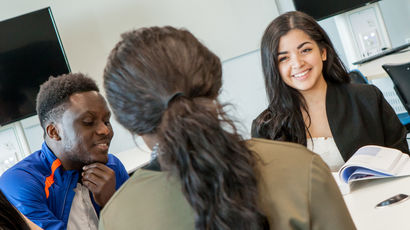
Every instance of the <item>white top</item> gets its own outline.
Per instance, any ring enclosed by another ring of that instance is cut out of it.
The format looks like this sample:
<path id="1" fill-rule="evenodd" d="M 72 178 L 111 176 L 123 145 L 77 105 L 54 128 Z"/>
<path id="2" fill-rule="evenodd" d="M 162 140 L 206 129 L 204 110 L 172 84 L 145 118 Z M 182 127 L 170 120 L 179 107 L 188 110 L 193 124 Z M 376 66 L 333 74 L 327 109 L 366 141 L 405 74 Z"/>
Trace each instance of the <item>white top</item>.
<path id="1" fill-rule="evenodd" d="M 307 140 L 307 148 L 313 152 L 314 152 L 321 156 L 323 160 L 329 167 L 332 172 L 338 171 L 345 162 L 342 157 L 332 137 L 315 137 L 310 139 L 309 137 Z"/>
<path id="2" fill-rule="evenodd" d="M 98 230 L 98 217 L 95 210 L 90 197 L 90 193 L 88 189 L 84 186 L 77 182 L 77 187 L 74 189 L 75 193 L 71 207 L 67 226 L 67 230 Z"/>

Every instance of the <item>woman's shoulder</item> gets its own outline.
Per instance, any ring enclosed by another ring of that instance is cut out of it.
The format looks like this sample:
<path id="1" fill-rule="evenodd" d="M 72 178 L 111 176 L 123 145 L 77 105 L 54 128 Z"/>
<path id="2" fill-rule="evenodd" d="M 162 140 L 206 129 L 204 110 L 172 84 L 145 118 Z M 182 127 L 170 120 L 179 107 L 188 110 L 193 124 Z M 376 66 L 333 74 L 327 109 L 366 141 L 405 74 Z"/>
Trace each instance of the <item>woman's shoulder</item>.
<path id="1" fill-rule="evenodd" d="M 350 104 L 353 101 L 358 102 L 362 102 L 361 104 L 373 106 L 375 105 L 372 103 L 377 103 L 383 98 L 383 94 L 381 92 L 376 86 L 367 84 L 346 83 L 340 84 L 336 84 L 328 84 L 328 91 L 327 100 L 330 100 L 332 105 L 337 106 L 340 102 L 344 101 Z"/>
<path id="2" fill-rule="evenodd" d="M 337 84 L 333 83 L 329 83 L 328 86 L 331 91 L 338 91 L 333 89 L 339 89 L 339 91 L 343 91 L 347 92 L 346 91 L 351 94 L 362 94 L 360 95 L 366 94 L 370 94 L 374 95 L 375 93 L 379 93 L 380 91 L 376 86 L 369 84 L 346 83 L 341 83 Z"/>
<path id="3" fill-rule="evenodd" d="M 271 140 L 259 138 L 253 138 L 247 141 L 248 147 L 259 157 L 264 160 L 273 160 L 273 159 L 282 161 L 286 160 L 293 161 L 299 161 L 303 159 L 309 161 L 316 155 L 304 146 L 299 144 L 288 142 Z"/>
<path id="4" fill-rule="evenodd" d="M 290 222 L 294 222 L 303 225 L 310 222 L 312 217 L 311 200 L 312 189 L 318 186 L 327 185 L 326 190 L 330 186 L 333 190 L 331 191 L 325 191 L 332 195 L 334 190 L 334 183 L 328 167 L 318 155 L 310 151 L 301 145 L 292 143 L 259 139 L 248 140 L 249 148 L 255 153 L 257 161 L 256 167 L 259 174 L 259 199 L 263 210 L 270 222 L 274 223 L 274 227 L 281 229 L 288 227 Z"/>
<path id="5" fill-rule="evenodd" d="M 275 178 L 270 178 L 270 179 L 279 180 L 283 177 L 284 178 L 294 175 L 304 175 L 309 176 L 313 168 L 321 167 L 328 171 L 327 166 L 318 155 L 312 152 L 302 145 L 294 143 L 255 138 L 247 141 L 248 146 L 254 153 L 258 163 L 257 166 L 262 175 L 266 174 L 266 176 L 271 177 L 274 175 Z M 298 179 L 304 180 L 308 178 L 300 178 Z"/>
<path id="6" fill-rule="evenodd" d="M 104 226 L 104 229 L 165 229 L 167 225 L 172 229 L 177 229 L 174 225 L 178 223 L 181 226 L 186 226 L 179 229 L 193 229 L 194 223 L 192 213 L 192 209 L 181 192 L 181 185 L 179 181 L 167 172 L 138 169 L 121 187 L 111 198 L 102 211 L 100 221 L 100 226 Z M 177 210 L 178 215 L 171 215 Z M 180 219 L 181 215 L 185 216 L 185 219 Z"/>
<path id="7" fill-rule="evenodd" d="M 117 205 L 115 203 L 121 200 L 128 200 L 135 195 L 135 190 L 142 194 L 146 189 L 150 190 L 150 188 L 155 187 L 161 186 L 163 181 L 166 180 L 166 176 L 164 172 L 141 169 L 137 169 L 133 174 L 116 192 L 110 200 L 106 205 L 106 207 L 115 206 Z"/>

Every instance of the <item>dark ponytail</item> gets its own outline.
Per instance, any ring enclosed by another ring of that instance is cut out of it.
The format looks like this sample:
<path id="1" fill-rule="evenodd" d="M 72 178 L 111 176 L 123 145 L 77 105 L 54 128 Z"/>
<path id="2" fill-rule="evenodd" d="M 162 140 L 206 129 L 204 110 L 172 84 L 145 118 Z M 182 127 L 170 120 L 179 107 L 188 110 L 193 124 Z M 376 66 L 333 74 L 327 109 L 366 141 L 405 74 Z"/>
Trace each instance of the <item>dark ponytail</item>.
<path id="1" fill-rule="evenodd" d="M 185 196 L 197 214 L 196 221 L 196 229 L 262 229 L 264 218 L 257 205 L 258 194 L 254 155 L 247 148 L 244 141 L 236 132 L 236 128 L 223 111 L 222 106 L 218 103 L 206 98 L 195 98 L 191 100 L 186 98 L 178 98 L 164 114 L 159 130 L 161 147 L 165 154 L 160 157 L 161 166 L 166 168 L 177 175 L 181 180 Z M 230 129 L 232 132 L 225 131 Z"/>
<path id="2" fill-rule="evenodd" d="M 7 199 L 4 195 L 2 191 L 0 189 L 0 229 L 5 230 L 28 230 L 30 229 L 24 219 L 20 214 L 14 207 Z"/>
<path id="3" fill-rule="evenodd" d="M 139 135 L 154 134 L 158 139 L 160 151 L 159 158 L 161 168 L 180 178 L 183 193 L 196 214 L 195 224 L 197 229 L 205 230 L 228 229 L 262 229 L 268 221 L 262 214 L 258 205 L 257 171 L 254 156 L 237 132 L 233 122 L 229 119 L 216 99 L 222 84 L 222 69 L 220 59 L 199 42 L 190 32 L 169 27 L 151 27 L 129 32 L 122 35 L 122 39 L 111 52 L 104 74 L 104 84 L 108 100 L 117 119 L 125 128 Z"/>

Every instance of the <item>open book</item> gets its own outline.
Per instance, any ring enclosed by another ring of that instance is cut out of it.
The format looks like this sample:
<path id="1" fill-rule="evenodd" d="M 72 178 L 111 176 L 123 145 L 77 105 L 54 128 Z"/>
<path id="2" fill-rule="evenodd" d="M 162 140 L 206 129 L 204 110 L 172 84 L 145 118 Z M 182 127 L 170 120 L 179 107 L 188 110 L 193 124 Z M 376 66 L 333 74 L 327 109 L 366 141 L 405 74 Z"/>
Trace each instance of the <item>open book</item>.
<path id="1" fill-rule="evenodd" d="M 341 182 L 348 184 L 354 181 L 370 179 L 405 176 L 410 174 L 410 160 L 409 155 L 405 154 L 398 150 L 390 148 L 373 145 L 369 145 L 359 148 L 354 154 L 341 168 L 338 173 Z"/>

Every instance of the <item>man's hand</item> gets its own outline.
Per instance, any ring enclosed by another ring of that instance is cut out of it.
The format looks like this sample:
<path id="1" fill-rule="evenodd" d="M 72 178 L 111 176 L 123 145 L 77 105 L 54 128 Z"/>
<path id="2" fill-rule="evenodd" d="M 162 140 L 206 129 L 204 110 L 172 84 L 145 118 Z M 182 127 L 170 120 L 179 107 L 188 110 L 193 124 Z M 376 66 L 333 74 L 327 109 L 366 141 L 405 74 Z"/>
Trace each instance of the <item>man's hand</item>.
<path id="1" fill-rule="evenodd" d="M 101 163 L 92 163 L 94 164 L 87 165 L 83 167 L 82 180 L 83 185 L 85 186 L 92 192 L 94 199 L 99 206 L 104 207 L 104 206 L 115 192 L 116 184 L 116 178 L 115 173 L 112 169 Z"/>

